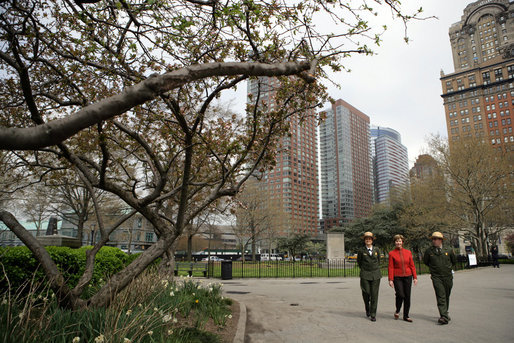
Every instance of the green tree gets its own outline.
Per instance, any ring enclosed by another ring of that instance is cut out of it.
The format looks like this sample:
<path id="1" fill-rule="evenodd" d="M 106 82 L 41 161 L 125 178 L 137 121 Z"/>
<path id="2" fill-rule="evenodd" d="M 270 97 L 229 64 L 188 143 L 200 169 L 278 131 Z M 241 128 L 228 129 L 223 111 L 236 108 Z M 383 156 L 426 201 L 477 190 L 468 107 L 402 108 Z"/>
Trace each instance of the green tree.
<path id="1" fill-rule="evenodd" d="M 281 251 L 287 251 L 290 258 L 294 261 L 296 256 L 301 253 L 305 251 L 310 241 L 309 235 L 296 233 L 288 237 L 279 237 L 277 240 L 277 249 Z"/>
<path id="2" fill-rule="evenodd" d="M 102 0 L 89 4 L 73 1 L 10 0 L 1 3 L 0 20 L 0 149 L 16 152 L 12 163 L 21 166 L 19 182 L 37 182 L 44 175 L 66 170 L 77 175 L 91 195 L 96 188 L 114 195 L 132 210 L 115 224 L 103 225 L 101 205 L 93 195 L 92 200 L 101 239 L 88 253 L 86 269 L 75 288 L 70 289 L 54 262 L 41 246 L 7 210 L 0 210 L 0 218 L 30 249 L 40 262 L 62 306 L 73 308 L 105 306 L 153 261 L 164 254 L 171 259 L 173 243 L 195 217 L 221 198 L 236 195 L 246 180 L 257 171 L 271 167 L 279 140 L 288 130 L 288 118 L 295 115 L 298 120 L 315 120 L 310 113 L 328 99 L 323 83 L 327 69 L 342 70 L 341 58 L 353 53 L 371 53 L 366 40 L 379 44 L 380 32 L 369 26 L 365 16 L 375 14 L 368 1 L 351 5 L 337 1 L 309 0 L 295 3 L 259 1 L 128 1 Z M 99 291 L 86 300 L 81 296 L 92 278 L 95 255 L 108 241 L 110 234 L 136 211 L 154 226 L 158 240 L 121 272 L 111 277 Z M 275 77 L 278 91 L 273 104 L 262 102 L 263 90 L 250 100 L 244 115 L 233 113 L 217 102 L 224 90 L 233 90 L 247 80 L 263 76 Z M 389 7 L 404 22 L 412 18 L 401 13 L 399 0 L 390 0 L 382 4 L 377 0 L 375 4 Z M 327 20 L 333 23 L 325 29 L 317 24 Z"/>
<path id="3" fill-rule="evenodd" d="M 362 235 L 368 231 L 372 232 L 375 237 L 374 244 L 380 248 L 384 252 L 388 252 L 394 247 L 393 236 L 398 233 L 406 236 L 406 243 L 411 247 L 415 245 L 415 241 L 407 238 L 406 227 L 401 224 L 399 218 L 402 208 L 401 206 L 397 205 L 392 207 L 386 206 L 379 206 L 374 209 L 372 215 L 364 218 L 357 219 L 344 228 L 345 240 L 345 248 L 350 251 L 354 251 L 363 245 Z"/>

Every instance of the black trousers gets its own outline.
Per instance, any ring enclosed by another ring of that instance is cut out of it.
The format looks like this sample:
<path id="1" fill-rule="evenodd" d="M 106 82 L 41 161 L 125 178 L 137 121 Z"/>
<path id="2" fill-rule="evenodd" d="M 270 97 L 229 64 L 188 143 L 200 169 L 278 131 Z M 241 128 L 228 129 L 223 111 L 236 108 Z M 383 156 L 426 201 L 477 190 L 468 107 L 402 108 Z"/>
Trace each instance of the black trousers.
<path id="1" fill-rule="evenodd" d="M 399 313 L 403 303 L 403 317 L 408 319 L 410 309 L 411 299 L 412 275 L 405 277 L 394 277 L 394 280 L 393 280 L 396 298 L 396 313 Z"/>

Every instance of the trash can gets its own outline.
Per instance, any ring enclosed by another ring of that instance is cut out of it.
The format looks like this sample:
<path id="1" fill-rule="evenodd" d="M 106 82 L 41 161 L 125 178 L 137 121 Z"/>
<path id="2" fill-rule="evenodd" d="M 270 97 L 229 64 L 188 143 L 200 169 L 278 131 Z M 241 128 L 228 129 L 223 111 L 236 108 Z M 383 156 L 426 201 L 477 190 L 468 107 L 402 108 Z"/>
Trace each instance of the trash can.
<path id="1" fill-rule="evenodd" d="M 224 280 L 232 279 L 232 261 L 222 261 L 221 264 L 221 279 Z"/>

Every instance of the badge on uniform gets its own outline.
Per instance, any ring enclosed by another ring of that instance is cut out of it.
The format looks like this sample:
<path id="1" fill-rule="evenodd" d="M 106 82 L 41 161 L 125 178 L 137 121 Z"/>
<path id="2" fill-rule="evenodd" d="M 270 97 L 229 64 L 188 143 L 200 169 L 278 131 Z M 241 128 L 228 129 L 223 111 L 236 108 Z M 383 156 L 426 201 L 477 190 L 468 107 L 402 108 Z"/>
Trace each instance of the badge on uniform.
<path id="1" fill-rule="evenodd" d="M 445 255 L 447 256 L 448 254 L 446 251 Z"/>

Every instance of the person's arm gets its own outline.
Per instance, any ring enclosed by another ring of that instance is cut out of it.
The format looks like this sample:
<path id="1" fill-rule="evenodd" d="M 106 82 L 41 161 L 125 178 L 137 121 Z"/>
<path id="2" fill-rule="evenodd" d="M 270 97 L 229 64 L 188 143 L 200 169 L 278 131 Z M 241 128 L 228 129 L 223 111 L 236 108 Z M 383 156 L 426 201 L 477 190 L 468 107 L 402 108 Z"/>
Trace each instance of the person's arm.
<path id="1" fill-rule="evenodd" d="M 417 285 L 417 276 L 415 264 L 413 260 L 413 256 L 411 251 L 410 253 L 410 257 L 409 262 L 413 277 L 414 285 Z"/>
<path id="2" fill-rule="evenodd" d="M 362 253 L 362 249 L 360 249 L 357 254 L 357 263 L 360 269 L 361 267 L 362 269 L 362 257 L 363 259 Z"/>
<path id="3" fill-rule="evenodd" d="M 393 286 L 394 272 L 394 264 L 393 257 L 393 253 L 392 250 L 389 254 L 388 274 L 389 284 L 391 287 L 395 287 Z"/>
<path id="4" fill-rule="evenodd" d="M 379 248 L 376 248 L 377 258 L 379 266 L 380 266 L 380 261 L 381 255 L 380 257 L 380 252 Z"/>
<path id="5" fill-rule="evenodd" d="M 456 269 L 456 265 L 457 261 L 456 256 L 452 248 L 450 251 L 450 258 L 452 266 L 453 271 L 454 270 Z"/>

